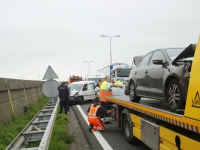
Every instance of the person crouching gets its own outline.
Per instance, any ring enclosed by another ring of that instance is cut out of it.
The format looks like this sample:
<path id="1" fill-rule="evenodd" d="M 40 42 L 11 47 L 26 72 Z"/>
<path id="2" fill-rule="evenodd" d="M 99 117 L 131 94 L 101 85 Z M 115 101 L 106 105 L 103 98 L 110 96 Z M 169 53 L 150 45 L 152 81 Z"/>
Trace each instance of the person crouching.
<path id="1" fill-rule="evenodd" d="M 100 118 L 100 116 L 104 116 L 104 115 L 113 113 L 114 110 L 107 110 L 100 105 L 100 101 L 99 97 L 96 97 L 94 100 L 94 104 L 91 104 L 90 107 L 89 106 L 87 113 L 88 111 L 88 120 L 90 124 L 89 127 L 90 125 L 89 129 L 90 133 L 93 129 L 93 131 L 101 130 L 105 130 L 105 127 L 103 123 Z"/>

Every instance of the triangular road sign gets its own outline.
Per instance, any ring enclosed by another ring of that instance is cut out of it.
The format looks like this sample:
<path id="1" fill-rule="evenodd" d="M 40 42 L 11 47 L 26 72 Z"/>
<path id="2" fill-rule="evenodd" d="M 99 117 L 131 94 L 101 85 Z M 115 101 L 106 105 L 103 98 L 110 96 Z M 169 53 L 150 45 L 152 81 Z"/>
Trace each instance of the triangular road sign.
<path id="1" fill-rule="evenodd" d="M 50 65 L 49 65 L 45 74 L 43 78 L 43 80 L 48 80 L 57 79 L 58 77 L 54 71 L 51 67 Z"/>

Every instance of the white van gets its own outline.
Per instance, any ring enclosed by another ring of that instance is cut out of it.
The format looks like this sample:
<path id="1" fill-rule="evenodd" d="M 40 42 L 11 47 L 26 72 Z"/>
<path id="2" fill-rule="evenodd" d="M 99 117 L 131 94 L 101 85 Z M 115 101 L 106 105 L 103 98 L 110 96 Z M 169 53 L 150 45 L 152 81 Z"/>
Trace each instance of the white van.
<path id="1" fill-rule="evenodd" d="M 89 100 L 93 100 L 97 95 L 96 91 L 95 90 L 95 82 L 93 81 L 76 81 L 78 82 L 74 82 L 69 85 L 70 96 L 69 98 L 70 104 L 74 104 L 77 103 L 82 104 L 86 101 Z"/>

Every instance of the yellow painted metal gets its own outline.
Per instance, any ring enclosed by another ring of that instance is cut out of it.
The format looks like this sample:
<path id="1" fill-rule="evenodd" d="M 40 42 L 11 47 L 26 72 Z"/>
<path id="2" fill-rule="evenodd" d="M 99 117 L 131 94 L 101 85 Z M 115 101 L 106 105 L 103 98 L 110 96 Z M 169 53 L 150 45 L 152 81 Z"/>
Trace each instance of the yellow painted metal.
<path id="1" fill-rule="evenodd" d="M 26 101 L 27 106 L 28 106 L 28 102 L 26 94 L 25 85 L 24 87 L 24 93 Z M 22 82 L 24 85 L 23 79 Z"/>
<path id="2" fill-rule="evenodd" d="M 187 117 L 194 119 L 200 120 L 200 78 L 199 80 L 200 74 L 200 36 L 198 42 L 195 52 L 195 54 L 192 65 L 192 69 L 191 72 L 189 85 L 187 98 L 185 112 L 184 116 Z"/>
<path id="3" fill-rule="evenodd" d="M 200 121 L 198 120 L 193 119 L 184 117 L 183 115 L 179 115 L 169 112 L 164 111 L 162 110 L 154 109 L 153 107 L 149 107 L 135 103 L 130 102 L 121 100 L 114 97 L 107 97 L 107 98 L 109 101 L 125 107 L 147 115 L 157 119 L 162 120 L 171 124 L 173 124 L 180 127 L 184 128 L 191 131 L 199 133 L 200 129 Z"/>
<path id="4" fill-rule="evenodd" d="M 130 116 L 134 126 L 133 127 L 133 136 L 134 136 L 140 140 L 141 140 L 141 118 L 138 116 L 131 113 L 130 112 Z"/>
<path id="5" fill-rule="evenodd" d="M 168 129 L 164 127 L 160 126 L 160 140 L 162 141 L 160 145 L 160 150 L 176 150 L 179 148 L 176 145 L 175 139 L 179 138 L 180 140 L 180 148 L 183 150 L 199 150 L 200 146 L 200 142 L 194 140 L 183 135 Z"/>
<path id="6" fill-rule="evenodd" d="M 13 114 L 14 118 L 15 117 L 15 113 L 13 105 L 11 96 L 10 91 L 11 90 L 8 90 L 8 94 L 10 102 L 11 107 Z M 7 84 L 7 79 L 5 77 L 5 81 Z"/>
<path id="7" fill-rule="evenodd" d="M 37 101 L 35 91 L 33 86 L 34 98 L 35 96 L 35 101 Z"/>

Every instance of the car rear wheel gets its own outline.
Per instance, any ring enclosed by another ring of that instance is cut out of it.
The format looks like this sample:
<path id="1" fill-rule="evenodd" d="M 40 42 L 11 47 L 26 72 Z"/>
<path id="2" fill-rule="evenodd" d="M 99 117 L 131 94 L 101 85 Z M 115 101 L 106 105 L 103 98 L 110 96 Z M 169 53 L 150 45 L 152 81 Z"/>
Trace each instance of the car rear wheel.
<path id="1" fill-rule="evenodd" d="M 172 80 L 169 84 L 167 88 L 166 95 L 166 99 L 168 103 L 168 105 L 171 111 L 176 112 L 177 109 L 183 109 L 185 105 L 185 101 L 183 97 L 183 95 L 180 84 L 178 80 L 174 79 L 175 80 Z"/>
<path id="2" fill-rule="evenodd" d="M 131 82 L 130 85 L 129 90 L 130 88 L 130 92 L 129 97 L 132 102 L 139 102 L 141 98 L 142 97 L 137 96 L 135 92 L 135 86 L 134 82 Z"/>

